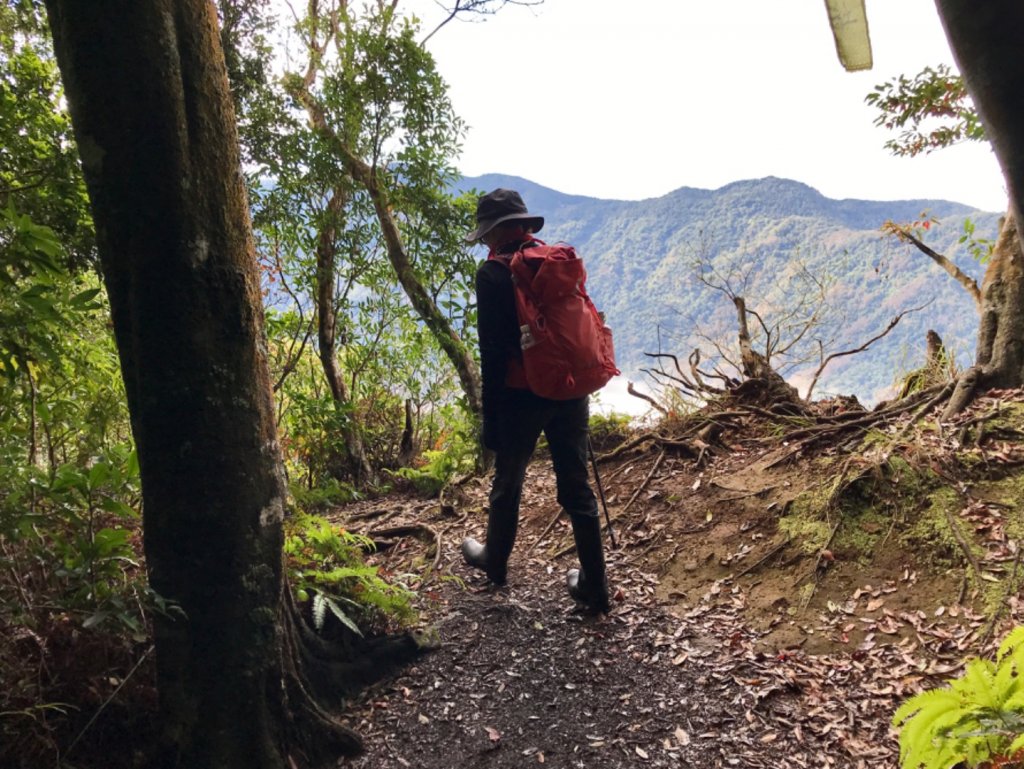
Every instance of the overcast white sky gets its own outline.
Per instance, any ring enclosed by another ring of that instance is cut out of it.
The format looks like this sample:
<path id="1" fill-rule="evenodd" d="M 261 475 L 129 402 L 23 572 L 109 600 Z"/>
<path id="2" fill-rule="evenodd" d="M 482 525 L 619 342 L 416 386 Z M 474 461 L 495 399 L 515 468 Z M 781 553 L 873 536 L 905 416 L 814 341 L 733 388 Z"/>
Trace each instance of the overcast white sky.
<path id="1" fill-rule="evenodd" d="M 470 127 L 459 169 L 468 176 L 491 172 L 519 175 L 563 192 L 618 199 L 656 197 L 683 186 L 713 189 L 734 181 L 773 175 L 805 182 L 830 197 L 871 199 L 944 198 L 995 211 L 1006 209 L 1005 188 L 990 148 L 968 144 L 913 159 L 891 157 L 882 146 L 887 137 L 863 99 L 873 86 L 900 74 L 914 75 L 927 65 L 954 63 L 932 0 L 867 0 L 875 68 L 847 74 L 838 63 L 823 0 L 548 0 L 537 9 L 509 6 L 483 23 L 452 22 L 428 43 L 450 88 L 455 107 Z M 427 29 L 439 14 L 431 0 L 411 0 L 406 8 L 418 8 Z"/>

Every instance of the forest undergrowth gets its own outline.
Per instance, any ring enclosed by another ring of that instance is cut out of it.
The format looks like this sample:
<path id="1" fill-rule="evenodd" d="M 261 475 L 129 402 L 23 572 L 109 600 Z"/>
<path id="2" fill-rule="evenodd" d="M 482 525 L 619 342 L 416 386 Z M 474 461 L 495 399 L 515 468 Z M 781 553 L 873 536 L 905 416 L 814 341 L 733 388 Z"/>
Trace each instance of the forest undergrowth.
<path id="1" fill-rule="evenodd" d="M 609 421 L 594 425 L 599 473 L 619 548 L 608 551 L 615 606 L 606 626 L 579 625 L 561 591 L 560 576 L 573 562 L 571 531 L 557 505 L 543 444 L 525 490 L 520 536 L 511 567 L 522 575 L 505 594 L 490 592 L 457 556 L 460 538 L 483 529 L 487 478 L 464 476 L 435 496 L 405 479 L 391 493 L 329 509 L 330 526 L 309 517 L 288 542 L 294 590 L 309 607 L 311 624 L 361 626 L 379 634 L 417 620 L 440 629 L 441 648 L 410 669 L 416 675 L 452 676 L 453 653 L 468 654 L 476 635 L 465 631 L 503 615 L 511 623 L 506 645 L 531 644 L 538 627 L 630 642 L 639 681 L 645 665 L 669 664 L 665 681 L 676 693 L 648 692 L 669 715 L 644 744 L 577 737 L 580 746 L 619 746 L 596 766 L 641 765 L 644 753 L 674 761 L 723 731 L 705 707 L 678 723 L 671 711 L 688 707 L 683 693 L 700 677 L 730 676 L 729 703 L 785 695 L 782 710 L 755 730 L 748 766 L 769 765 L 776 751 L 793 767 L 818 749 L 844 767 L 865 735 L 875 735 L 871 750 L 894 767 L 896 744 L 887 721 L 901 700 L 958 674 L 969 656 L 989 654 L 1024 613 L 1019 594 L 1024 474 L 1024 391 L 990 391 L 949 424 L 920 408 L 880 420 L 848 401 L 821 402 L 798 416 L 739 401 L 724 402 L 635 431 Z M 119 567 L 122 583 L 99 608 L 85 609 L 90 596 L 68 596 L 74 562 L 55 563 L 47 542 L 4 539 L 0 663 L 4 766 L 140 766 L 152 736 L 156 698 L 147 615 L 174 608 L 160 605 L 145 587 L 138 521 L 109 503 L 95 506 L 95 530 L 123 531 L 106 557 L 98 553 L 77 576 Z M 369 755 L 381 759 L 374 735 L 387 742 L 376 704 L 396 695 L 418 704 L 411 727 L 429 731 L 431 686 L 419 691 L 398 679 L 373 687 L 354 701 L 348 718 L 368 735 Z M 553 671 L 567 664 L 554 651 L 537 665 Z M 371 554 L 366 563 L 345 561 L 346 546 Z M 612 670 L 611 661 L 597 655 L 596 670 Z M 551 689 L 539 678 L 534 698 Z M 854 728 L 849 703 L 860 703 Z M 110 479 L 95 473 L 93 487 Z M 349 577 L 354 590 L 337 589 Z"/>

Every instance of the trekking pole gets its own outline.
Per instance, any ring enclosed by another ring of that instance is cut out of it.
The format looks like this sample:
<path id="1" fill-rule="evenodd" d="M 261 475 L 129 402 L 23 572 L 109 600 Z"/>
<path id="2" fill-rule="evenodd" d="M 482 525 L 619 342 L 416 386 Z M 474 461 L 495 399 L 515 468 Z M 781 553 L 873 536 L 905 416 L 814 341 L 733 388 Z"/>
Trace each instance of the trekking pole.
<path id="1" fill-rule="evenodd" d="M 590 435 L 588 430 L 587 437 L 587 444 L 596 485 L 598 490 L 599 497 L 603 507 L 609 534 L 613 548 L 617 548 L 618 546 L 612 525 L 597 466 L 596 458 Z"/>

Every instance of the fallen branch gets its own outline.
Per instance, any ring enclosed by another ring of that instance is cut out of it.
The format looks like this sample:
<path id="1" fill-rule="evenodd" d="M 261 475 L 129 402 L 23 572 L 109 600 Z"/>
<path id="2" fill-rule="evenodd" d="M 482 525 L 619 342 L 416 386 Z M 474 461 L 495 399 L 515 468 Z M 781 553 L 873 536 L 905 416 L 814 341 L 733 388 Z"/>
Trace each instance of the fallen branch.
<path id="1" fill-rule="evenodd" d="M 531 553 L 539 544 L 545 538 L 561 517 L 564 511 L 560 506 L 555 515 L 529 549 Z"/>
<path id="2" fill-rule="evenodd" d="M 375 540 L 381 539 L 400 538 L 407 536 L 416 536 L 422 539 L 421 535 L 426 534 L 432 541 L 434 545 L 434 556 L 432 570 L 436 571 L 439 566 L 441 554 L 441 537 L 439 532 L 425 524 L 407 524 L 381 529 L 370 530 L 366 535 Z"/>
<path id="3" fill-rule="evenodd" d="M 842 521 L 840 518 L 833 527 L 829 536 L 825 543 L 818 553 L 811 575 L 813 578 L 812 587 L 805 598 L 800 609 L 801 613 L 805 610 L 815 593 L 818 585 L 818 576 L 821 565 L 825 558 L 825 553 L 829 551 L 831 545 L 841 525 Z"/>
<path id="4" fill-rule="evenodd" d="M 943 508 L 950 530 L 964 554 L 967 560 L 979 581 L 982 579 L 982 573 L 980 565 L 970 548 L 952 514 L 948 508 Z"/>
<path id="5" fill-rule="evenodd" d="M 1024 549 L 1018 546 L 1013 568 L 1009 581 L 1007 583 L 1002 600 L 997 603 L 994 611 L 979 642 L 978 646 L 983 649 L 990 641 L 1004 609 L 1008 605 L 1010 597 L 1017 593 L 1017 577 L 1022 556 Z"/>
<path id="6" fill-rule="evenodd" d="M 775 545 L 761 558 L 756 562 L 752 564 L 737 574 L 733 576 L 733 579 L 739 579 L 758 568 L 786 547 L 791 542 L 788 536 L 782 542 Z"/>
<path id="7" fill-rule="evenodd" d="M 650 470 L 644 479 L 634 492 L 633 494 L 620 511 L 620 515 L 625 515 L 633 503 L 643 491 L 651 480 L 663 461 L 666 453 L 663 448 Z M 638 528 L 635 524 L 631 529 Z"/>

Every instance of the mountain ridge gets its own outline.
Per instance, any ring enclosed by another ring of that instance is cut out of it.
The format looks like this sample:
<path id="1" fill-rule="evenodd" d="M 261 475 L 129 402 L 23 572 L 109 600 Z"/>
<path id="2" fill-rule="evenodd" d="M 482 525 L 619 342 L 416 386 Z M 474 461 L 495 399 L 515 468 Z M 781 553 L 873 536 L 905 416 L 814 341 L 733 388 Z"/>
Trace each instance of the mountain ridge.
<path id="1" fill-rule="evenodd" d="M 615 329 L 619 363 L 630 378 L 641 378 L 652 360 L 643 353 L 671 352 L 683 359 L 698 345 L 706 357 L 714 346 L 735 347 L 735 309 L 722 292 L 708 288 L 694 273 L 697 262 L 721 275 L 743 275 L 741 292 L 752 309 L 771 307 L 776 317 L 805 292 L 798 280 L 800 270 L 834 285 L 829 292 L 829 320 L 820 327 L 818 336 L 831 342 L 831 352 L 858 346 L 886 327 L 896 313 L 923 305 L 925 309 L 907 315 L 893 331 L 865 354 L 839 359 L 822 376 L 821 391 L 854 394 L 869 403 L 887 395 L 900 371 L 907 372 L 920 364 L 926 330 L 936 329 L 961 365 L 972 361 L 978 316 L 965 291 L 916 249 L 884 236 L 879 229 L 888 220 L 907 223 L 929 215 L 940 221 L 923 234 L 926 243 L 980 282 L 983 269 L 960 240 L 965 217 L 973 220 L 977 238 L 995 239 L 1000 214 L 936 198 L 887 201 L 829 198 L 805 183 L 775 176 L 735 181 L 712 191 L 683 186 L 661 196 L 637 201 L 613 200 L 566 194 L 522 178 L 501 173 L 461 179 L 460 190 L 487 191 L 501 186 L 519 190 L 531 212 L 546 216 L 544 239 L 572 242 L 587 261 L 588 289 Z M 797 384 L 808 381 L 814 362 L 789 365 L 786 375 Z"/>

